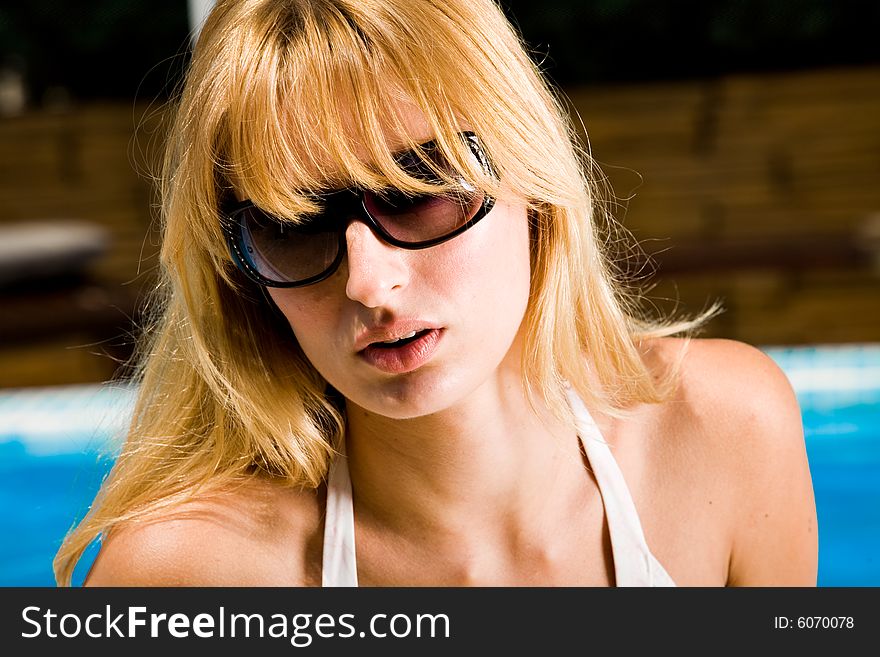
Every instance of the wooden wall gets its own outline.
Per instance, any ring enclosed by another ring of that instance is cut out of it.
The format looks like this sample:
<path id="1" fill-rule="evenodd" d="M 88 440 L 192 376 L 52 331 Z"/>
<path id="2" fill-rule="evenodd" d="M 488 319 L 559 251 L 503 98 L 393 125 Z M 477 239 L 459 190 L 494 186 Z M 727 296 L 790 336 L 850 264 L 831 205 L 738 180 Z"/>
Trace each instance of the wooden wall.
<path id="1" fill-rule="evenodd" d="M 48 222 L 82 221 L 101 228 L 106 234 L 108 246 L 105 254 L 74 275 L 33 282 L 22 281 L 0 288 L 0 386 L 42 385 L 96 381 L 109 378 L 131 352 L 133 320 L 143 293 L 153 283 L 159 242 L 152 209 L 156 201 L 151 180 L 161 145 L 161 116 L 149 108 L 127 104 L 94 104 L 33 111 L 17 116 L 0 117 L 0 228 L 29 221 Z"/>
<path id="2" fill-rule="evenodd" d="M 619 200 L 618 217 L 649 253 L 656 253 L 657 285 L 651 293 L 659 307 L 695 311 L 719 297 L 729 310 L 709 325 L 705 335 L 731 337 L 757 344 L 880 341 L 880 68 L 863 68 L 727 78 L 702 82 L 575 90 L 568 93 L 588 132 L 594 158 L 600 162 Z"/>
<path id="3" fill-rule="evenodd" d="M 722 299 L 728 311 L 710 324 L 704 335 L 730 337 L 760 345 L 869 341 L 880 341 L 880 130 L 880 67 L 723 78 L 709 81 L 568 90 L 568 96 L 588 131 L 591 149 L 618 197 L 617 216 L 647 252 L 655 255 L 650 301 L 663 311 L 697 312 L 714 299 Z M 100 380 L 111 375 L 130 347 L 129 331 L 139 295 L 151 284 L 158 250 L 150 173 L 155 172 L 163 125 L 156 108 L 97 103 L 0 118 L 0 225 L 27 220 L 74 218 L 105 227 L 112 247 L 76 282 L 0 290 L 0 386 L 35 385 Z"/>

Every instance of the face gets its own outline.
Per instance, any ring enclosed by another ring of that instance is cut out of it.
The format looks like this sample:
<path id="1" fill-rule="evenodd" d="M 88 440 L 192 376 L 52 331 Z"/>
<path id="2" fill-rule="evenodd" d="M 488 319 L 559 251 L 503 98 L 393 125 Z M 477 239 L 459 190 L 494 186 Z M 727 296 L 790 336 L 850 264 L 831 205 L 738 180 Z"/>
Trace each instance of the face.
<path id="1" fill-rule="evenodd" d="M 269 294 L 287 319 L 303 351 L 320 374 L 350 402 L 372 413 L 399 419 L 417 417 L 450 409 L 482 386 L 492 386 L 504 368 L 519 368 L 519 357 L 514 352 L 528 299 L 530 282 L 529 231 L 525 206 L 497 202 L 487 216 L 467 231 L 446 242 L 423 250 L 404 250 L 381 241 L 364 222 L 352 221 L 345 231 L 347 249 L 342 264 L 332 277 L 302 288 L 268 288 Z M 421 143 L 433 137 L 419 112 L 410 106 L 401 109 L 411 136 Z M 400 338 L 397 345 L 388 341 Z"/>

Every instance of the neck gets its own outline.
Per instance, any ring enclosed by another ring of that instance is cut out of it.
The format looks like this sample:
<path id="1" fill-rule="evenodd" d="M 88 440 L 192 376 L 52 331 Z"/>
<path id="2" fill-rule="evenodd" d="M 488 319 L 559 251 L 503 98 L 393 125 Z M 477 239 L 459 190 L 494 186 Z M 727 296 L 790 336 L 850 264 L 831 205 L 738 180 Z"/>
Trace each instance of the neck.
<path id="1" fill-rule="evenodd" d="M 494 531 L 498 540 L 533 534 L 565 510 L 566 503 L 579 495 L 586 479 L 575 428 L 553 416 L 545 406 L 532 407 L 517 373 L 488 381 L 453 407 L 430 415 L 401 421 L 382 417 L 349 403 L 346 451 L 359 522 L 373 524 L 404 534 L 488 537 Z"/>

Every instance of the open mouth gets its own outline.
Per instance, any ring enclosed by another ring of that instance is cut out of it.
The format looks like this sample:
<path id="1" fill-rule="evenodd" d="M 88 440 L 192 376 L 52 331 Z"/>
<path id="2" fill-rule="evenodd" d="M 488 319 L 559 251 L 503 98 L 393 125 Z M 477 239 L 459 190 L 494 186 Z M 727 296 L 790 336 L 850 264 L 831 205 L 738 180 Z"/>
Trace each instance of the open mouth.
<path id="1" fill-rule="evenodd" d="M 373 342 L 359 353 L 360 357 L 369 364 L 384 372 L 391 374 L 400 374 L 413 371 L 429 361 L 435 352 L 444 333 L 443 329 L 428 328 L 410 333 L 393 340 Z"/>
<path id="2" fill-rule="evenodd" d="M 372 343 L 369 347 L 386 348 L 394 348 L 404 346 L 416 341 L 430 331 L 432 329 L 423 329 L 419 331 L 414 331 L 407 335 L 392 340 Z"/>

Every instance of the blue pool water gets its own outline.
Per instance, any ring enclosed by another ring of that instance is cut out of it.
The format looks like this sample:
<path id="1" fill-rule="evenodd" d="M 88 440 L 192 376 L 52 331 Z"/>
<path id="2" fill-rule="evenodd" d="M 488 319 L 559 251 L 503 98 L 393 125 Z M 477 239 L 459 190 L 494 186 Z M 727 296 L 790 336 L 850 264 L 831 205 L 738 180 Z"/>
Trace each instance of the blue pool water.
<path id="1" fill-rule="evenodd" d="M 4 536 L 0 550 L 0 586 L 41 586 L 54 584 L 51 562 L 65 532 L 86 511 L 110 463 L 108 437 L 122 433 L 133 396 L 130 389 L 123 387 L 78 386 L 49 389 L 0 390 L 0 522 Z M 798 395 L 804 421 L 806 443 L 816 499 L 819 528 L 819 586 L 880 586 L 880 344 L 764 349 L 788 375 Z M 73 580 L 80 583 L 94 555 L 94 548 L 85 556 Z"/>

